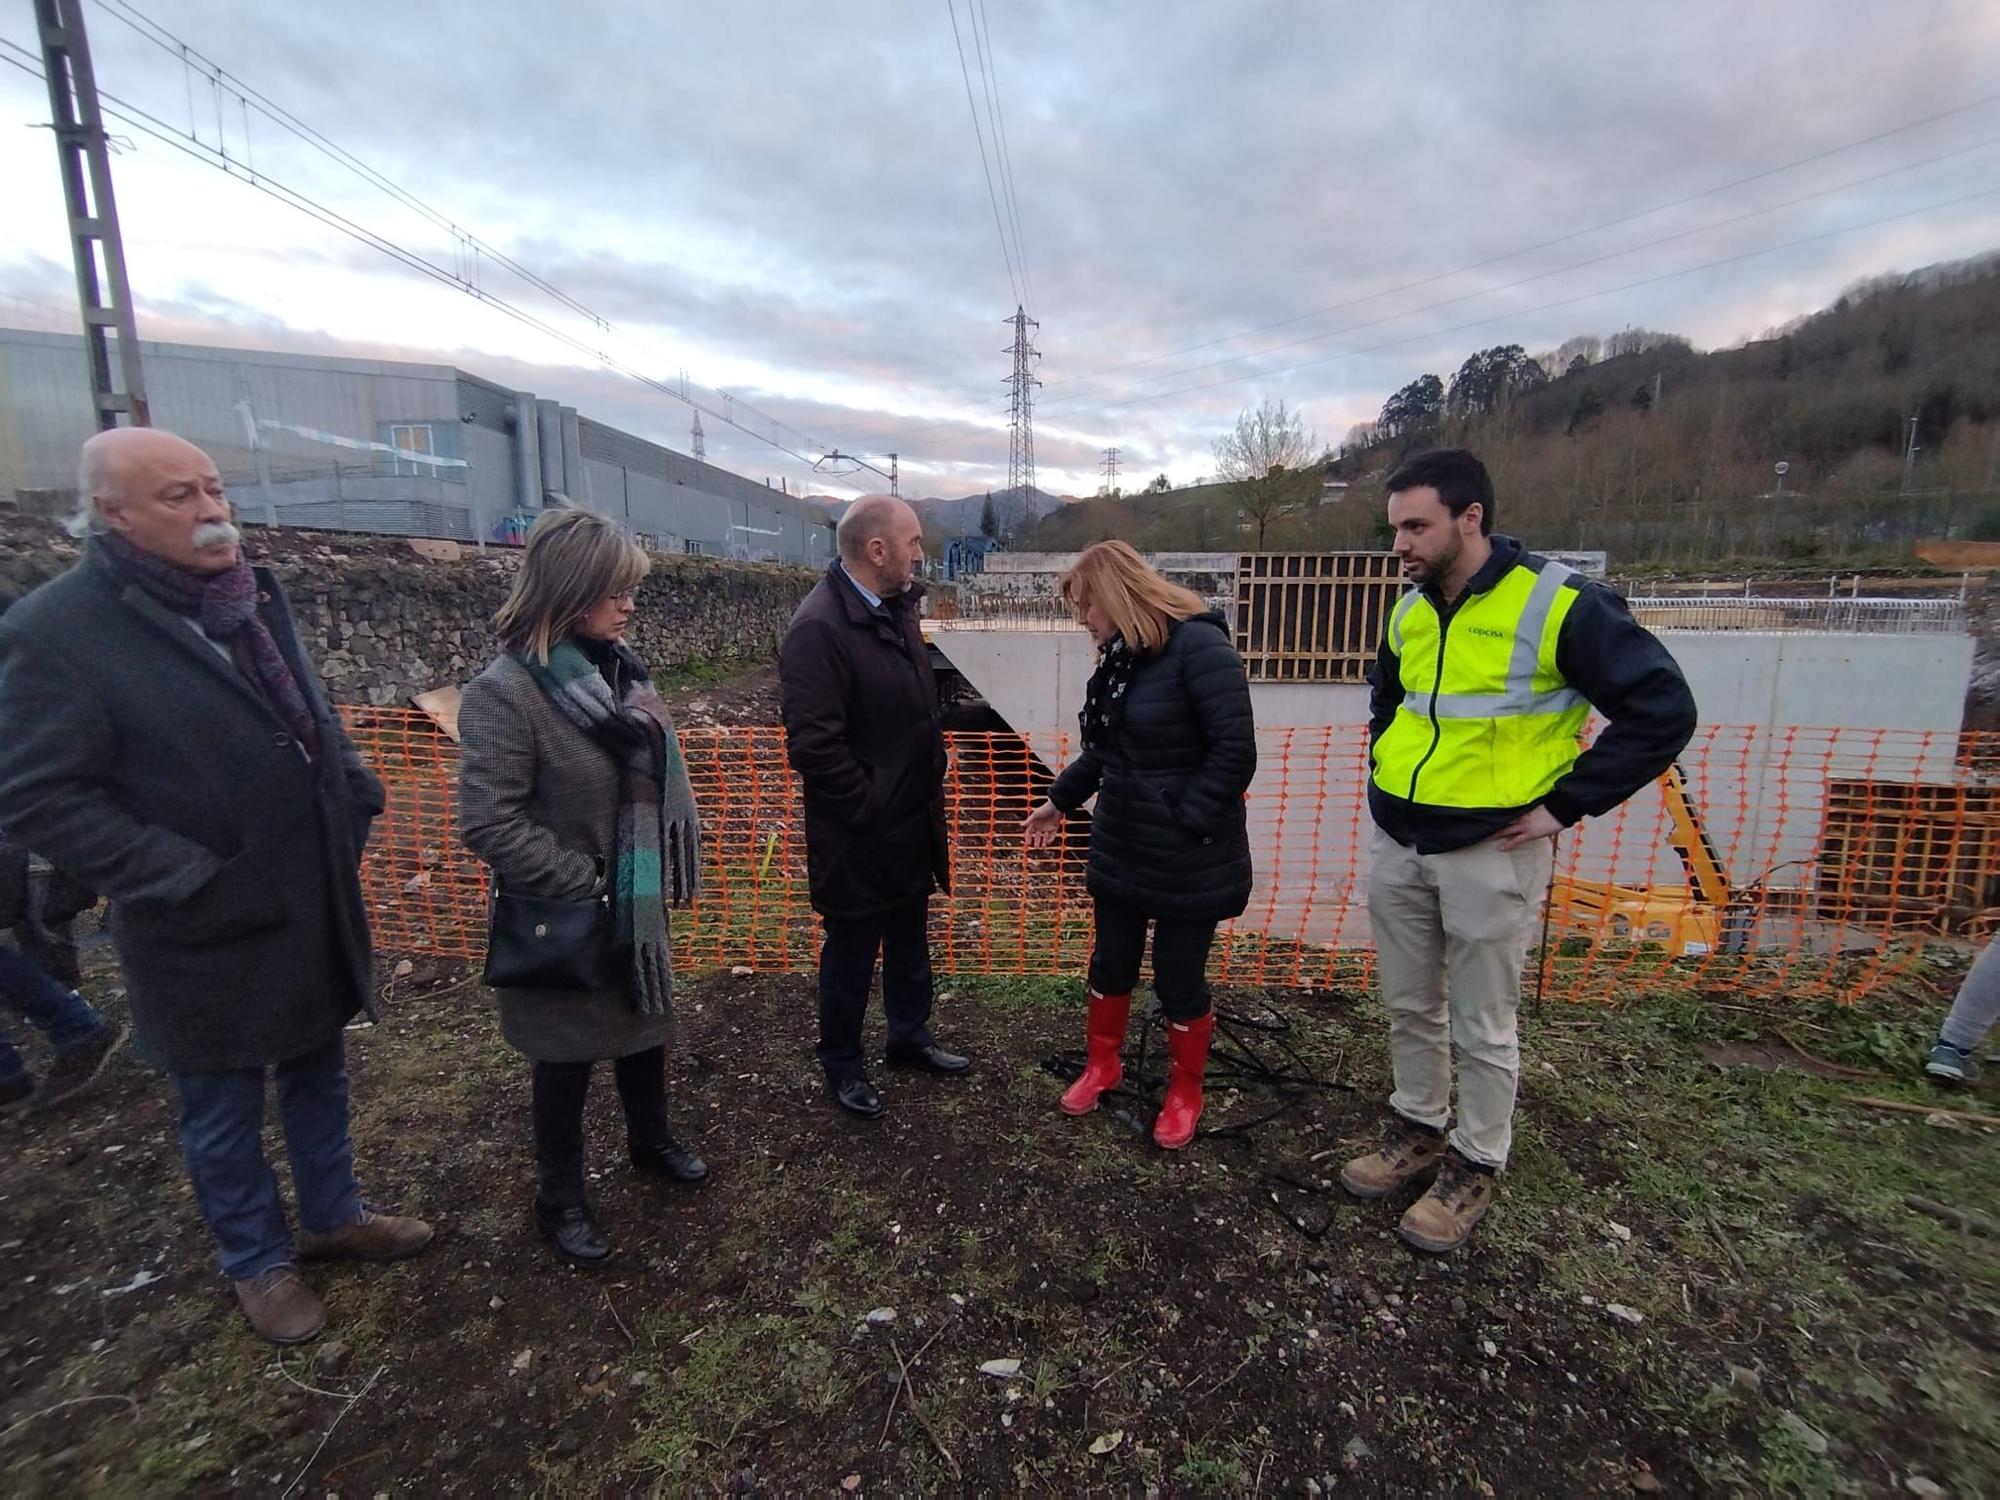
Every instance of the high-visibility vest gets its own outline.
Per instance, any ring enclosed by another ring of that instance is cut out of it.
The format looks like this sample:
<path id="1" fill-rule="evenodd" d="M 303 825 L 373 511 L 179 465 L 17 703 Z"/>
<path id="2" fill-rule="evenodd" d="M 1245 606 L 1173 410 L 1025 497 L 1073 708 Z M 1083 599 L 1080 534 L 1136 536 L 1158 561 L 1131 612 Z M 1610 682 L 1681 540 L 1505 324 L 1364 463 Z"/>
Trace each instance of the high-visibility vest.
<path id="1" fill-rule="evenodd" d="M 1574 572 L 1562 564 L 1528 555 L 1507 571 L 1490 590 L 1467 596 L 1448 617 L 1441 617 L 1427 592 L 1415 588 L 1398 600 L 1385 631 L 1398 660 L 1403 699 L 1373 748 L 1373 782 L 1387 794 L 1421 804 L 1462 809 L 1512 809 L 1537 803 L 1575 763 L 1590 705 L 1562 679 L 1555 660 L 1560 630 L 1578 592 L 1564 585 Z"/>

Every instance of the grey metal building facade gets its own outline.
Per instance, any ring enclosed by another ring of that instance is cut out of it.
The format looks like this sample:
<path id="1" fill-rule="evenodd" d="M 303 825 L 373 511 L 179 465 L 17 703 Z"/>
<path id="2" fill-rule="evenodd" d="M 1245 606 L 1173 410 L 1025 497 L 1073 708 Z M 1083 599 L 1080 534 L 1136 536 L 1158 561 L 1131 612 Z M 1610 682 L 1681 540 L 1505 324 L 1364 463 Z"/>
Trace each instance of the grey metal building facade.
<path id="1" fill-rule="evenodd" d="M 823 566 L 833 557 L 832 524 L 821 509 L 755 481 L 579 415 L 577 410 L 448 366 L 146 342 L 142 346 L 154 423 L 198 442 L 218 460 L 242 519 L 251 522 L 491 541 L 516 540 L 539 511 L 553 504 L 584 504 L 616 516 L 656 549 Z M 94 429 L 81 337 L 0 328 L 0 503 L 48 514 L 66 513 L 74 502 L 76 449 Z"/>

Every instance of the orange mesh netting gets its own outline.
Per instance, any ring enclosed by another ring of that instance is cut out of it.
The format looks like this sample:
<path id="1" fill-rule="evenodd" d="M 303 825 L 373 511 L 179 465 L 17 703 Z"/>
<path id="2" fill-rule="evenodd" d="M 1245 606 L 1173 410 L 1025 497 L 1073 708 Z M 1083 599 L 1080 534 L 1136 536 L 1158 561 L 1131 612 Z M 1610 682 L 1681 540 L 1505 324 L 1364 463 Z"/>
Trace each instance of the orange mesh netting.
<path id="1" fill-rule="evenodd" d="M 1562 837 L 1548 911 L 1549 943 L 1530 954 L 1530 977 L 1556 999 L 1600 999 L 1638 983 L 1669 982 L 1748 994 L 1863 995 L 1913 963 L 1920 935 L 1976 936 L 2000 924 L 2000 789 L 1975 773 L 2000 761 L 2000 736 L 1844 729 L 1711 727 L 1699 732 L 1672 776 Z M 1248 912 L 1224 928 L 1211 967 L 1220 984 L 1324 988 L 1370 982 L 1365 730 L 1334 727 L 1260 730 L 1260 768 L 1247 803 L 1258 881 Z M 1067 736 L 953 734 L 947 789 L 954 872 L 952 896 L 933 902 L 933 943 L 943 972 L 1009 975 L 1081 974 L 1091 943 L 1091 907 L 1082 880 L 1088 820 L 1077 818 L 1061 851 L 1028 851 L 1020 824 L 1074 748 Z M 676 962 L 688 972 L 735 965 L 804 972 L 815 964 L 819 932 L 808 899 L 798 785 L 787 766 L 780 728 L 690 731 L 682 740 L 706 832 L 704 893 L 695 911 L 675 914 Z M 425 713 L 403 708 L 344 709 L 358 747 L 388 785 L 389 811 L 377 825 L 362 873 L 379 947 L 477 960 L 484 953 L 486 872 L 456 841 L 456 746 Z"/>

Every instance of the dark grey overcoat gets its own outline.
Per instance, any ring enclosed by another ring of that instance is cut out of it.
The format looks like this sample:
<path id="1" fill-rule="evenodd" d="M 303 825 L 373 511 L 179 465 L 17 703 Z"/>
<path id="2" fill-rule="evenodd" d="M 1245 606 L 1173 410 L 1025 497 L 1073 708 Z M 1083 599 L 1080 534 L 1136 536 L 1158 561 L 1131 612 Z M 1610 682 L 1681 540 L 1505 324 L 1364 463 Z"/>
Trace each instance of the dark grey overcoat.
<path id="1" fill-rule="evenodd" d="M 581 900 L 596 891 L 613 854 L 619 803 L 618 767 L 610 754 L 554 706 L 521 663 L 503 653 L 464 689 L 458 722 L 460 735 L 459 821 L 464 846 L 489 866 L 506 889 L 537 897 Z M 663 1044 L 672 1038 L 672 1017 L 640 1015 L 623 987 L 594 992 L 497 989 L 503 1035 L 511 1045 L 537 1061 L 566 1062 L 613 1059 Z"/>
<path id="2" fill-rule="evenodd" d="M 141 1046 L 166 1069 L 186 1073 L 267 1065 L 309 1053 L 333 1039 L 371 997 L 371 947 L 358 869 L 370 823 L 385 805 L 381 783 L 361 764 L 298 640 L 286 597 L 270 572 L 258 568 L 259 608 L 318 723 L 322 755 L 312 763 L 260 692 L 189 623 L 122 578 L 94 543 L 74 568 L 29 595 L 0 618 L 0 825 L 54 864 L 109 896 L 112 929 Z"/>
<path id="3" fill-rule="evenodd" d="M 810 894 L 814 910 L 834 920 L 869 917 L 928 897 L 934 888 L 950 890 L 945 785 L 947 760 L 935 680 L 920 626 L 921 584 L 871 609 L 836 561 L 795 611 L 780 653 L 781 705 L 790 765 L 801 776 Z"/>

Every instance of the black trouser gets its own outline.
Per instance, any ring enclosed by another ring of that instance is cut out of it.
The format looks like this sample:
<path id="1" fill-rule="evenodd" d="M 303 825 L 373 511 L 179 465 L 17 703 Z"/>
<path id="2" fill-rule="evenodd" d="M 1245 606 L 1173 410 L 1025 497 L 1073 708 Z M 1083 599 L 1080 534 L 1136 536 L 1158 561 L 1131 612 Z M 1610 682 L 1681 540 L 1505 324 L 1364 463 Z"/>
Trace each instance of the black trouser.
<path id="1" fill-rule="evenodd" d="M 535 1062 L 533 1076 L 533 1118 L 539 1199 L 553 1209 L 584 1205 L 584 1110 L 593 1062 Z M 629 1146 L 636 1151 L 664 1145 L 669 1139 L 663 1045 L 618 1058 L 612 1065 L 625 1116 Z"/>
<path id="2" fill-rule="evenodd" d="M 14 945 L 45 972 L 71 990 L 80 988 L 82 981 L 78 947 L 72 933 L 72 920 L 50 923 L 23 922 L 13 929 Z"/>
<path id="3" fill-rule="evenodd" d="M 889 1049 L 925 1046 L 933 1042 L 927 1027 L 934 993 L 927 927 L 928 897 L 865 918 L 824 918 L 825 935 L 820 957 L 818 988 L 819 1018 L 818 1057 L 829 1078 L 838 1082 L 865 1075 L 861 1038 L 878 949 L 882 955 L 884 1008 Z"/>
<path id="4" fill-rule="evenodd" d="M 1183 921 L 1160 919 L 1154 923 L 1153 956 L 1154 988 L 1164 1014 L 1171 1020 L 1190 1021 L 1209 1011 L 1210 999 L 1204 970 L 1218 925 L 1215 921 Z M 1141 911 L 1100 899 L 1095 902 L 1095 942 L 1089 969 L 1089 985 L 1103 995 L 1130 995 L 1138 983 L 1146 941 L 1148 916 Z"/>

